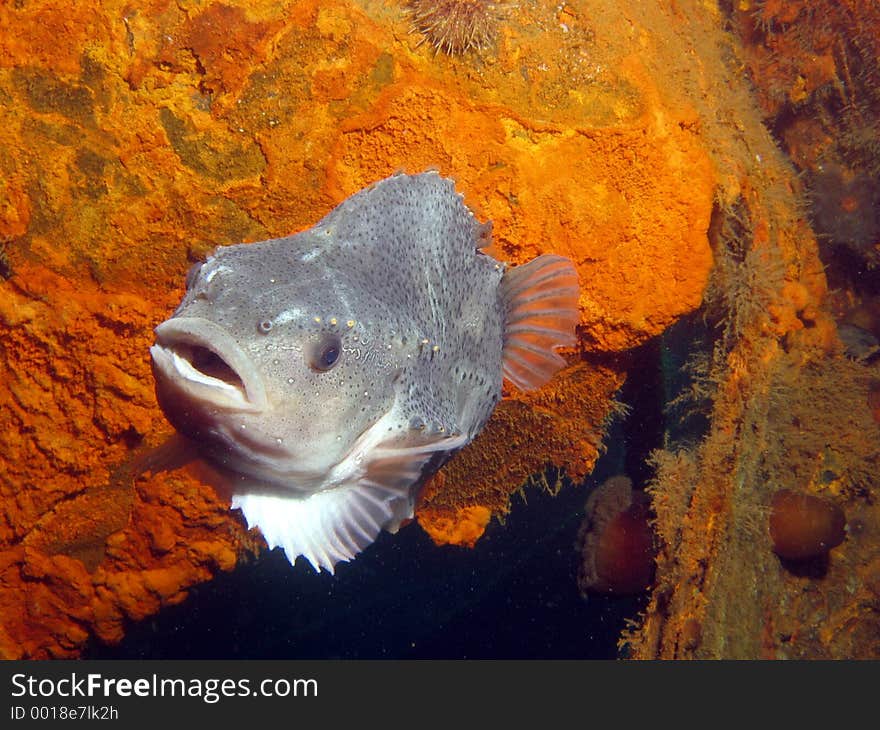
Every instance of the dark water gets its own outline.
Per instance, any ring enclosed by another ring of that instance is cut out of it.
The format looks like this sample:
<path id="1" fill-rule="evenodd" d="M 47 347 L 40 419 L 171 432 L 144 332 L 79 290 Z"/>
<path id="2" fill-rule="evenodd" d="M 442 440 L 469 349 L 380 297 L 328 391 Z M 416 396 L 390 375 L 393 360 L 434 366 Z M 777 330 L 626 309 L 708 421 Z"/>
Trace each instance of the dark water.
<path id="1" fill-rule="evenodd" d="M 616 643 L 626 616 L 636 613 L 637 599 L 581 598 L 576 585 L 577 557 L 574 544 L 586 487 L 569 487 L 555 498 L 533 489 L 528 492 L 528 505 L 518 499 L 504 526 L 494 521 L 475 548 L 436 547 L 416 524 L 404 528 L 396 535 L 382 534 L 376 543 L 351 563 L 339 565 L 335 577 L 316 573 L 301 560 L 292 570 L 279 549 L 191 591 L 189 600 L 130 630 L 124 642 L 116 647 L 93 646 L 88 658 L 613 658 L 617 655 Z"/>

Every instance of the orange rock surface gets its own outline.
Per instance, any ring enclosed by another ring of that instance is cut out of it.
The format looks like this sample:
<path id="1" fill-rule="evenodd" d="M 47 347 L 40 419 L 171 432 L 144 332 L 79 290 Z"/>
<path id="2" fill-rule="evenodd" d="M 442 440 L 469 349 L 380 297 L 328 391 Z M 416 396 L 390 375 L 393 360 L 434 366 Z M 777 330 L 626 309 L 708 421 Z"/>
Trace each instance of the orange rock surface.
<path id="1" fill-rule="evenodd" d="M 488 508 L 481 505 L 476 505 L 455 509 L 425 508 L 419 512 L 419 522 L 437 546 L 451 544 L 473 547 L 478 539 L 482 536 L 493 514 Z"/>
<path id="2" fill-rule="evenodd" d="M 0 4 L 0 95 L 5 113 L 0 133 L 0 240 L 4 262 L 0 284 L 0 617 L 0 657 L 76 657 L 90 635 L 118 642 L 128 621 L 139 620 L 184 598 L 189 587 L 231 567 L 260 543 L 200 476 L 185 469 L 139 477 L 133 467 L 137 450 L 159 444 L 170 432 L 155 402 L 148 357 L 153 328 L 180 300 L 187 267 L 215 246 L 282 235 L 308 227 L 346 196 L 399 168 L 415 173 L 431 166 L 452 177 L 479 219 L 494 221 L 494 255 L 517 264 L 550 250 L 574 259 L 582 280 L 580 346 L 569 354 L 572 366 L 536 395 L 509 394 L 483 436 L 455 459 L 428 489 L 418 519 L 434 538 L 470 543 L 532 473 L 554 464 L 576 479 L 588 473 L 599 452 L 603 425 L 625 372 L 613 355 L 641 344 L 699 305 L 713 260 L 707 237 L 717 177 L 695 111 L 686 104 L 670 104 L 663 85 L 639 58 L 639 44 L 621 43 L 617 17 L 590 17 L 584 6 L 520 5 L 505 16 L 492 51 L 448 58 L 411 34 L 403 6 L 371 0 L 360 2 L 83 2 L 74 13 L 60 0 Z"/>

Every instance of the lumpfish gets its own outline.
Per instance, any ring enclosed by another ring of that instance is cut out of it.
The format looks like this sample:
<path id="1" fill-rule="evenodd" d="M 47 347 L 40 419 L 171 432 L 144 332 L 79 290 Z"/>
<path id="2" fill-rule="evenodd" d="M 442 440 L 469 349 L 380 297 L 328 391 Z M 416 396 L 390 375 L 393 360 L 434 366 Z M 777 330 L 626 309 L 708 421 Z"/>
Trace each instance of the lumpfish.
<path id="1" fill-rule="evenodd" d="M 413 514 L 416 495 L 427 477 L 480 432 L 501 397 L 502 375 L 520 389 L 531 390 L 545 383 L 566 362 L 553 348 L 574 345 L 579 279 L 571 261 L 548 253 L 512 269 L 479 250 L 490 241 L 490 224 L 479 224 L 449 180 L 428 172 L 388 177 L 351 196 L 310 229 L 288 237 L 220 248 L 188 273 L 185 296 L 172 316 L 157 327 L 151 354 L 159 403 L 171 424 L 198 446 L 199 454 L 230 478 L 233 508 L 240 508 L 250 528 L 258 526 L 270 548 L 281 546 L 290 562 L 303 555 L 318 572 L 354 557 L 373 542 L 382 529 L 393 532 Z"/>

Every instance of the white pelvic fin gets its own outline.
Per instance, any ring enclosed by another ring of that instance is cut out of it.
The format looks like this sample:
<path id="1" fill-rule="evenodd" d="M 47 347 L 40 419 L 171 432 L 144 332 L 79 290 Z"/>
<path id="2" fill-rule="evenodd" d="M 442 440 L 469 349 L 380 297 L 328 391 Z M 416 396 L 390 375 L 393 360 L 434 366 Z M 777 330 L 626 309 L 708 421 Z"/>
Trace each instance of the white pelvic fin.
<path id="1" fill-rule="evenodd" d="M 564 359 L 553 350 L 557 347 L 573 346 L 576 342 L 575 328 L 579 320 L 578 303 L 579 287 L 576 269 L 569 259 L 553 254 L 545 254 L 523 265 L 506 269 L 501 285 L 503 300 L 507 309 L 505 326 L 502 370 L 504 376 L 521 390 L 528 391 L 538 389 L 566 364 Z"/>
<path id="2" fill-rule="evenodd" d="M 422 468 L 436 452 L 459 449 L 468 440 L 463 436 L 452 436 L 415 446 L 378 446 L 365 455 L 366 467 L 356 481 L 340 484 L 304 497 L 285 493 L 281 490 L 265 491 L 248 491 L 234 494 L 231 506 L 242 510 L 249 528 L 259 528 L 270 549 L 281 546 L 292 565 L 299 555 L 305 557 L 317 571 L 324 569 L 332 574 L 337 563 L 350 560 L 375 541 L 381 529 L 396 531 L 403 520 L 412 517 L 414 501 L 411 487 L 421 478 Z"/>
<path id="3" fill-rule="evenodd" d="M 332 573 L 337 562 L 350 560 L 375 540 L 380 530 L 393 516 L 395 510 L 387 496 L 373 488 L 356 486 L 339 487 L 316 493 L 304 498 L 282 495 L 278 492 L 270 493 L 253 492 L 233 495 L 232 508 L 241 508 L 249 528 L 259 528 L 270 549 L 281 546 L 292 565 L 298 556 L 304 556 L 318 572 L 323 568 Z"/>

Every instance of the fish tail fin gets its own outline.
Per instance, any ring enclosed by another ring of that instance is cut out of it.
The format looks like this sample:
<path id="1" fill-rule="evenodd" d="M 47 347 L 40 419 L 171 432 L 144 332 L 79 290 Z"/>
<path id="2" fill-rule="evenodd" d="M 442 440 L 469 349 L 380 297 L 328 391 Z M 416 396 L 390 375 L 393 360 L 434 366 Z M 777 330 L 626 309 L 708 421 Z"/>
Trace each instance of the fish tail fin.
<path id="1" fill-rule="evenodd" d="M 501 286 L 501 292 L 506 311 L 503 354 L 503 375 L 518 388 L 525 391 L 535 390 L 547 382 L 566 362 L 553 348 L 573 346 L 576 342 L 575 327 L 579 320 L 578 303 L 579 288 L 577 271 L 569 259 L 553 254 L 544 254 L 526 264 L 505 270 Z"/>

